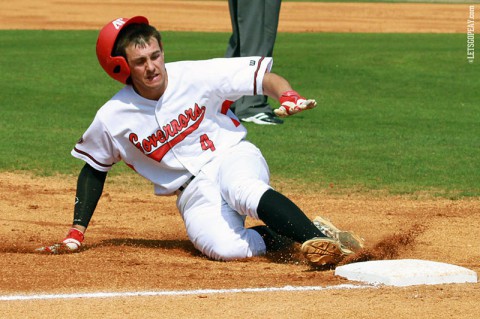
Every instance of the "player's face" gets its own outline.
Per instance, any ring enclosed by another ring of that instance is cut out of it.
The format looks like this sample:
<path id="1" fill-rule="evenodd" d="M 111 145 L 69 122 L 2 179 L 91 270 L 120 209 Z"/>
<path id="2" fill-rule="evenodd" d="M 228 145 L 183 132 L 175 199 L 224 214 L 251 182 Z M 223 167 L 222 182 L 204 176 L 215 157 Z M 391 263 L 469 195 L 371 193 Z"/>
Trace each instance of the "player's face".
<path id="1" fill-rule="evenodd" d="M 126 52 L 127 60 L 130 68 L 132 84 L 137 92 L 142 96 L 148 99 L 157 100 L 163 95 L 167 85 L 167 74 L 165 69 L 164 54 L 157 40 L 153 36 L 145 46 L 140 46 L 133 44 L 127 45 Z"/>

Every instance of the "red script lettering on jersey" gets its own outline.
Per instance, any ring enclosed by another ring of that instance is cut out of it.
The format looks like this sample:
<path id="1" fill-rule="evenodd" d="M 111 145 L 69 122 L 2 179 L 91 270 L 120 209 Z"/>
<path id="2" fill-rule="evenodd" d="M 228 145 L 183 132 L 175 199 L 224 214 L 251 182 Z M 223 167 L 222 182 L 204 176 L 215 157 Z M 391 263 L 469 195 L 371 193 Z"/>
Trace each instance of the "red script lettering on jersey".
<path id="1" fill-rule="evenodd" d="M 206 107 L 195 104 L 195 107 L 187 109 L 184 113 L 179 115 L 177 119 L 174 119 L 151 135 L 144 139 L 140 142 L 137 134 L 133 133 L 133 132 L 129 134 L 129 141 L 133 144 L 147 156 L 159 162 L 160 162 L 167 152 L 197 129 L 204 118 Z"/>

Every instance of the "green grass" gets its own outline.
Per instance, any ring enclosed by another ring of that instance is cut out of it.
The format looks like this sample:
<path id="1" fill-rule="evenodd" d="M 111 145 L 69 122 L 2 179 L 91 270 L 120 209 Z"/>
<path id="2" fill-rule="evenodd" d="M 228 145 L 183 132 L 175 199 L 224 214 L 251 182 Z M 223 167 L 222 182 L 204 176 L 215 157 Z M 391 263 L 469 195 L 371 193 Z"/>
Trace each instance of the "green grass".
<path id="1" fill-rule="evenodd" d="M 278 36 L 275 49 L 274 71 L 288 78 L 301 94 L 318 99 L 319 108 L 287 119 L 284 125 L 271 127 L 248 125 L 250 139 L 260 147 L 268 161 L 274 177 L 305 183 L 312 189 L 356 190 L 365 191 L 380 190 L 395 193 L 412 193 L 425 191 L 443 196 L 480 196 L 480 73 L 479 61 L 469 64 L 466 58 L 466 36 L 461 34 L 436 35 L 376 34 L 282 34 Z M 90 123 L 97 109 L 121 87 L 101 71 L 95 56 L 96 31 L 0 31 L 2 76 L 0 80 L 2 93 L 0 97 L 1 113 L 0 171 L 30 170 L 42 175 L 59 174 L 76 174 L 83 163 L 70 156 L 70 150 Z M 164 32 L 166 60 L 199 59 L 223 56 L 229 34 Z M 117 165 L 112 174 L 133 174 L 125 165 Z"/>
<path id="2" fill-rule="evenodd" d="M 291 35 L 281 35 L 275 52 L 278 56 L 276 65 L 308 96 L 320 96 L 320 108 L 289 120 L 288 127 L 297 133 L 287 135 L 292 139 L 303 139 L 302 143 L 292 143 L 277 151 L 295 155 L 283 160 L 275 155 L 268 158 L 271 165 L 280 167 L 296 178 L 336 185 L 340 187 L 357 187 L 369 189 L 387 189 L 393 192 L 412 192 L 420 190 L 437 190 L 441 193 L 479 194 L 480 146 L 479 64 L 467 64 L 465 49 L 465 35 L 390 35 L 318 34 L 318 41 L 310 41 L 310 35 L 295 35 L 295 41 L 304 43 L 301 52 L 294 53 L 292 49 L 293 38 L 288 40 Z M 301 69 L 286 66 L 292 61 L 300 61 L 305 51 L 310 51 L 310 61 L 315 61 L 311 67 L 307 64 Z M 295 170 L 296 162 L 312 164 Z M 265 149 L 269 142 L 257 141 Z M 302 170 L 310 172 L 307 176 L 299 175 Z"/>

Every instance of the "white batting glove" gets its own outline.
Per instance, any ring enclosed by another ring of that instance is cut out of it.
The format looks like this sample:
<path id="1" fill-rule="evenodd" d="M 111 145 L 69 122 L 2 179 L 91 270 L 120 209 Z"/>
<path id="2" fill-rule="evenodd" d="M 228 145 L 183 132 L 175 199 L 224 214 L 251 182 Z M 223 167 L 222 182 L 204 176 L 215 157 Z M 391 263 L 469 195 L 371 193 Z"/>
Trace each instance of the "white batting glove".
<path id="1" fill-rule="evenodd" d="M 295 91 L 291 90 L 292 91 L 287 91 L 283 93 L 279 100 L 281 105 L 279 108 L 274 110 L 275 114 L 280 117 L 286 117 L 300 112 L 305 110 L 314 108 L 317 104 L 315 100 L 309 98 L 308 100 L 301 96 Z"/>
<path id="2" fill-rule="evenodd" d="M 53 254 L 58 254 L 67 253 L 78 252 L 82 246 L 82 242 L 84 241 L 84 234 L 79 229 L 71 228 L 63 241 L 59 243 L 54 244 L 50 246 L 46 246 L 36 249 L 37 252 Z"/>

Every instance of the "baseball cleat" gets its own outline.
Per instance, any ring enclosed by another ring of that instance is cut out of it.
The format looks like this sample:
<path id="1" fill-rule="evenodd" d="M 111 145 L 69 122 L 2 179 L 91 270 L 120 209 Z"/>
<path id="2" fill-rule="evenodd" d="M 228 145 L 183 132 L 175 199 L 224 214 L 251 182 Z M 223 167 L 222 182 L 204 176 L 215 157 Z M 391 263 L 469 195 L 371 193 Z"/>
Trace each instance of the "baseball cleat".
<path id="1" fill-rule="evenodd" d="M 258 114 L 248 117 L 244 118 L 240 118 L 241 121 L 254 123 L 260 125 L 274 125 L 283 124 L 283 120 L 280 119 L 272 114 L 268 113 L 258 113 Z"/>
<path id="2" fill-rule="evenodd" d="M 317 266 L 335 265 L 339 263 L 345 256 L 353 254 L 352 250 L 347 249 L 340 244 L 337 240 L 325 237 L 317 237 L 304 242 L 301 247 L 301 250 L 306 258 L 312 265 Z"/>
<path id="3" fill-rule="evenodd" d="M 344 231 L 339 229 L 335 226 L 327 219 L 317 216 L 313 221 L 314 225 L 326 236 L 332 239 L 336 240 L 345 248 L 352 251 L 356 252 L 364 247 L 364 239 L 352 232 L 348 231 Z"/>

